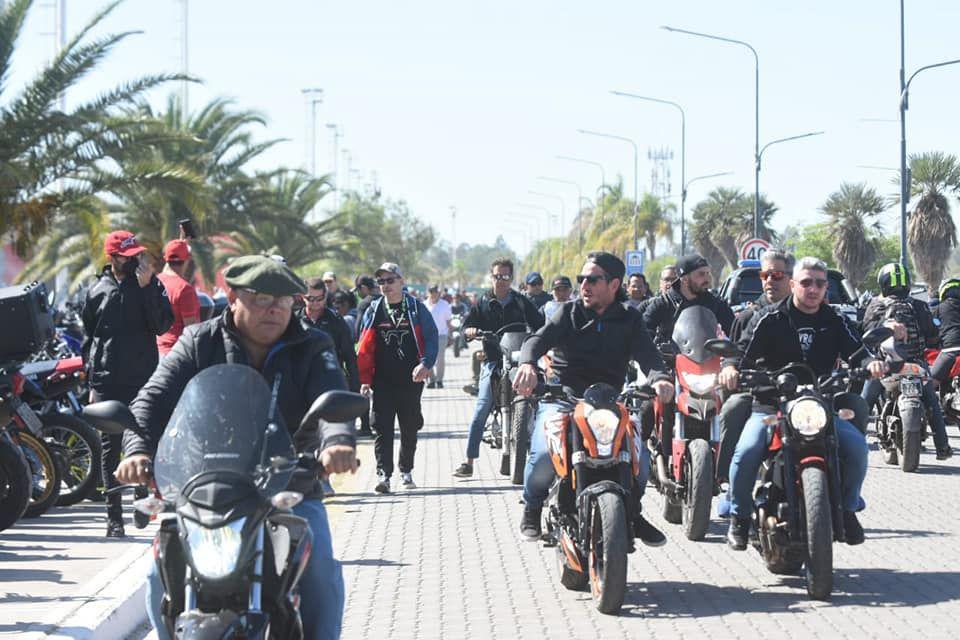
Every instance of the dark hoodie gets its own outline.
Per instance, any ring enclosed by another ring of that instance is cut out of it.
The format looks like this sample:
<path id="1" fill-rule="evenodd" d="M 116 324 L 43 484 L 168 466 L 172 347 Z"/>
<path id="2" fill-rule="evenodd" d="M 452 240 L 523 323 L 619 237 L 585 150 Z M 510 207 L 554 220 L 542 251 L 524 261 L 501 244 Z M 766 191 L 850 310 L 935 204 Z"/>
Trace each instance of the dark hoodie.
<path id="1" fill-rule="evenodd" d="M 679 278 L 666 293 L 653 299 L 644 311 L 643 317 L 647 330 L 651 333 L 658 344 L 670 341 L 676 320 L 682 310 L 692 306 L 703 306 L 709 309 L 714 313 L 725 334 L 730 335 L 735 318 L 733 313 L 727 302 L 708 291 L 704 292 L 692 300 L 688 300 L 680 291 L 681 282 Z"/>

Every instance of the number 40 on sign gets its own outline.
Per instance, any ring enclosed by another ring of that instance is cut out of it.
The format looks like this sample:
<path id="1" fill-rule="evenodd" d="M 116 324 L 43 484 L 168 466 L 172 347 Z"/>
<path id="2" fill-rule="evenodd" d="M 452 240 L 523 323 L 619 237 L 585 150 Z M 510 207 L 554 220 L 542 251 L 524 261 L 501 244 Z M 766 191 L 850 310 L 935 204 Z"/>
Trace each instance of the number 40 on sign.
<path id="1" fill-rule="evenodd" d="M 771 245 L 765 240 L 758 238 L 752 238 L 740 246 L 740 256 L 741 260 L 760 260 L 765 252 L 770 249 Z"/>

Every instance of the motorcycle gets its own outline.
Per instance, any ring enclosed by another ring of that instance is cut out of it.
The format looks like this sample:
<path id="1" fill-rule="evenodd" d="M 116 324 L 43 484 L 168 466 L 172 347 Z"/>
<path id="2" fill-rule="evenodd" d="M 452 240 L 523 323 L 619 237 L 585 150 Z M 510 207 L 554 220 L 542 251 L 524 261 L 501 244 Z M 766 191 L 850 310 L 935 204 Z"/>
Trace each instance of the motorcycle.
<path id="1" fill-rule="evenodd" d="M 956 358 L 949 374 L 950 378 L 949 385 L 945 384 L 940 385 L 939 394 L 942 408 L 947 422 L 953 424 L 960 424 L 960 358 Z M 932 367 L 941 352 L 938 348 L 924 352 L 928 363 Z M 943 349 L 942 352 L 955 353 L 960 352 L 960 348 Z"/>
<path id="2" fill-rule="evenodd" d="M 7 529 L 17 522 L 23 515 L 30 501 L 32 480 L 30 468 L 22 451 L 6 428 L 0 427 L 0 531 Z"/>
<path id="3" fill-rule="evenodd" d="M 500 356 L 494 367 L 490 383 L 492 387 L 494 403 L 487 426 L 488 434 L 483 440 L 493 448 L 502 450 L 500 471 L 502 475 L 511 475 L 510 466 L 510 456 L 514 443 L 511 432 L 514 394 L 510 380 L 518 365 L 520 345 L 528 334 L 526 325 L 521 323 L 510 323 L 493 332 L 478 331 L 475 339 L 481 339 L 485 348 L 481 353 L 485 352 L 488 345 L 494 345 Z"/>
<path id="4" fill-rule="evenodd" d="M 892 335 L 879 345 L 879 355 L 883 356 L 889 372 L 881 380 L 886 397 L 877 420 L 878 441 L 886 464 L 895 465 L 899 463 L 903 472 L 914 472 L 918 467 L 922 443 L 927 437 L 927 418 L 923 400 L 923 387 L 931 379 L 928 370 L 922 365 L 905 361 L 898 351 L 898 345 Z"/>
<path id="5" fill-rule="evenodd" d="M 722 403 L 717 383 L 723 357 L 736 353 L 736 347 L 730 340 L 717 338 L 718 319 L 703 305 L 685 308 L 677 318 L 670 345 L 677 392 L 671 442 L 665 442 L 664 415 L 666 408 L 657 400 L 654 404 L 656 435 L 650 446 L 655 463 L 657 487 L 663 496 L 663 517 L 668 522 L 682 525 L 686 537 L 691 540 L 702 540 L 709 526 L 712 500 L 721 491 L 715 473 L 720 441 L 719 411 Z"/>
<path id="6" fill-rule="evenodd" d="M 634 550 L 631 524 L 636 516 L 637 505 L 635 479 L 640 470 L 643 442 L 638 414 L 640 405 L 656 395 L 652 388 L 631 386 L 622 394 L 608 384 L 598 383 L 587 388 L 582 399 L 572 396 L 559 385 L 544 385 L 536 395 L 541 401 L 560 404 L 564 408 L 556 417 L 544 424 L 547 445 L 557 477 L 549 492 L 544 513 L 544 537 L 548 546 L 556 546 L 561 584 L 572 591 L 589 587 L 598 611 L 609 614 L 617 613 L 622 606 L 626 588 L 627 554 Z"/>
<path id="7" fill-rule="evenodd" d="M 461 352 L 467 348 L 466 340 L 464 336 L 462 327 L 464 318 L 462 314 L 454 314 L 451 319 L 450 324 L 451 328 L 450 339 L 453 349 L 454 357 L 458 358 Z"/>
<path id="8" fill-rule="evenodd" d="M 244 365 L 223 364 L 204 369 L 188 383 L 158 445 L 153 476 L 161 497 L 148 497 L 134 502 L 139 512 L 154 515 L 173 512 L 176 516 L 162 521 L 154 542 L 156 563 L 164 589 L 162 617 L 168 631 L 173 638 L 303 638 L 298 584 L 311 553 L 312 537 L 307 521 L 290 512 L 304 497 L 285 488 L 295 472 L 312 474 L 323 471 L 314 454 L 295 454 L 291 437 L 277 410 L 279 378 L 275 379 L 272 391 L 258 372 Z M 366 397 L 339 390 L 321 395 L 313 404 L 301 424 L 318 421 L 351 422 L 369 407 Z M 89 405 L 84 413 L 106 431 L 133 425 L 133 416 L 124 404 L 110 401 Z"/>

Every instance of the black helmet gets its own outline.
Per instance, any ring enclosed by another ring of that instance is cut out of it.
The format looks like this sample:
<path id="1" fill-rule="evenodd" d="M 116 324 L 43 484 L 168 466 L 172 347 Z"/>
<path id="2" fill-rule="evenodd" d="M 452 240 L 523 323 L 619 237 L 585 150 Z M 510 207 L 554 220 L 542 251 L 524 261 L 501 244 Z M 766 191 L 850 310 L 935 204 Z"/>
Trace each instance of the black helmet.
<path id="1" fill-rule="evenodd" d="M 881 268 L 878 274 L 877 281 L 883 296 L 888 296 L 893 295 L 904 296 L 909 294 L 911 283 L 909 272 L 904 266 L 898 263 L 888 263 Z"/>
<path id="2" fill-rule="evenodd" d="M 955 298 L 960 299 L 960 278 L 954 277 L 943 279 L 941 282 L 938 289 L 938 297 L 941 301 L 947 298 Z"/>

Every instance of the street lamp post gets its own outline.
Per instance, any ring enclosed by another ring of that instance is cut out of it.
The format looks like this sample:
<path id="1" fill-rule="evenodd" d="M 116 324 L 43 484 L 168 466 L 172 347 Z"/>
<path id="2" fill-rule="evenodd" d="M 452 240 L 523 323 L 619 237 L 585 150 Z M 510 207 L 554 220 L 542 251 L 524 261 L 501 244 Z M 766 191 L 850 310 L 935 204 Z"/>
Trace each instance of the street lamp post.
<path id="1" fill-rule="evenodd" d="M 342 130 L 338 124 L 334 123 L 328 123 L 324 126 L 331 131 L 333 140 L 333 165 L 332 169 L 334 186 L 334 210 L 339 212 L 339 194 L 340 190 L 338 170 L 339 141 L 343 134 Z"/>
<path id="2" fill-rule="evenodd" d="M 757 194 L 759 194 L 759 177 L 761 169 L 762 157 L 767 148 L 780 143 L 816 136 L 823 135 L 823 131 L 811 132 L 774 140 L 764 145 L 759 151 L 757 155 L 756 162 L 757 190 Z M 754 237 L 759 237 L 759 214 L 755 208 Z"/>
<path id="3" fill-rule="evenodd" d="M 685 173 L 685 112 L 681 105 L 672 101 L 629 93 L 618 91 L 610 91 L 614 95 L 663 104 L 674 107 L 679 111 L 681 118 L 681 186 L 686 183 Z M 681 249 L 685 248 L 685 211 L 686 189 L 683 189 L 681 195 L 681 213 L 680 217 L 681 225 Z"/>
<path id="4" fill-rule="evenodd" d="M 636 144 L 632 139 L 622 136 L 581 129 L 577 131 L 582 134 L 614 139 L 626 142 L 632 146 L 634 155 L 634 219 L 633 223 L 634 229 L 633 245 L 635 250 L 639 248 L 639 235 L 637 215 L 638 209 L 638 148 Z"/>
<path id="5" fill-rule="evenodd" d="M 755 60 L 755 190 L 754 213 L 754 238 L 759 234 L 759 161 L 760 157 L 759 140 L 759 60 L 757 52 L 753 46 L 744 41 L 698 32 L 691 31 L 663 25 L 664 30 L 740 45 L 746 47 L 752 52 Z"/>
<path id="6" fill-rule="evenodd" d="M 605 171 L 603 165 L 598 162 L 586 159 L 571 156 L 557 155 L 557 159 L 566 161 L 592 165 L 599 169 L 601 176 L 601 188 L 606 185 Z"/>
<path id="7" fill-rule="evenodd" d="M 583 199 L 581 187 L 577 182 L 548 176 L 537 176 L 538 180 L 546 181 L 574 186 L 577 192 L 577 212 L 579 239 L 579 249 L 582 253 L 583 247 L 583 229 L 581 213 L 582 213 L 582 203 Z"/>
<path id="8" fill-rule="evenodd" d="M 540 217 L 530 213 L 511 211 L 505 212 L 507 216 L 523 218 L 528 221 L 533 221 L 536 225 L 536 234 L 535 238 L 539 240 L 539 239 L 543 238 L 542 233 L 542 229 L 540 225 Z"/>
<path id="9" fill-rule="evenodd" d="M 694 183 L 699 181 L 722 176 L 732 175 L 734 172 L 722 172 L 698 176 L 697 176 L 682 184 L 681 201 L 685 200 L 688 192 L 689 186 Z M 686 255 L 686 240 L 685 233 L 682 225 L 681 244 L 681 255 Z"/>
<path id="10" fill-rule="evenodd" d="M 565 240 L 565 223 L 566 219 L 565 206 L 565 202 L 562 197 L 557 195 L 533 190 L 528 190 L 528 194 L 554 199 L 558 201 L 560 205 L 560 236 L 562 241 Z"/>

